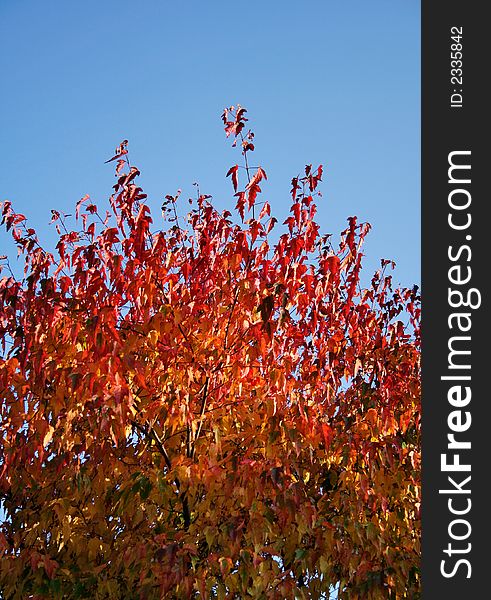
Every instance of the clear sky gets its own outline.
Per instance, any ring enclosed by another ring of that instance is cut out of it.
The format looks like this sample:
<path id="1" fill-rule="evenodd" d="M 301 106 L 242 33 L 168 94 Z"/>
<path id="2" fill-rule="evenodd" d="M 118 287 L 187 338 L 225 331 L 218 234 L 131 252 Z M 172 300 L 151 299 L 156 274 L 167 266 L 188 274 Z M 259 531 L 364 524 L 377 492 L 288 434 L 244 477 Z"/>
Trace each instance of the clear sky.
<path id="1" fill-rule="evenodd" d="M 194 193 L 193 182 L 199 182 L 202 193 L 213 194 L 219 208 L 234 206 L 230 183 L 224 173 L 241 158 L 225 138 L 220 119 L 222 107 L 238 103 L 248 108 L 250 123 L 256 134 L 255 162 L 261 164 L 269 176 L 262 192 L 282 221 L 288 214 L 290 181 L 307 163 L 324 164 L 325 172 L 318 218 L 323 232 L 337 234 L 345 225 L 347 216 L 354 215 L 374 226 L 366 244 L 365 278 L 383 256 L 397 261 L 396 280 L 406 285 L 420 282 L 420 3 L 416 0 L 384 0 L 252 1 L 236 3 L 218 1 L 112 0 L 0 0 L 0 55 L 1 77 L 0 112 L 0 198 L 12 200 L 17 211 L 25 213 L 44 241 L 53 244 L 54 230 L 48 226 L 51 208 L 70 213 L 76 201 L 87 193 L 102 207 L 114 184 L 113 167 L 103 164 L 122 139 L 128 138 L 131 161 L 141 169 L 140 185 L 144 187 L 157 220 L 162 197 L 182 187 L 184 199 Z M 1 254 L 8 250 L 5 233 L 0 233 Z"/>

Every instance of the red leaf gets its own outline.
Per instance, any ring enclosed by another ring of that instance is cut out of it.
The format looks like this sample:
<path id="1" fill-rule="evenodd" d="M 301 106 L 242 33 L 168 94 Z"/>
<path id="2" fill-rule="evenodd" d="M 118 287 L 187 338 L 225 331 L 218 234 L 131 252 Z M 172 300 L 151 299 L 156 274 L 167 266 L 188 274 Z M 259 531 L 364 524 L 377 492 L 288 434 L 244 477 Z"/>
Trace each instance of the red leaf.
<path id="1" fill-rule="evenodd" d="M 332 434 L 332 431 L 330 427 L 327 423 L 322 423 L 321 430 L 322 428 L 322 433 L 324 441 L 325 447 L 326 448 L 329 446 Z"/>
<path id="2" fill-rule="evenodd" d="M 237 209 L 242 220 L 244 219 L 245 205 L 245 192 L 240 192 L 234 195 L 239 198 L 237 199 L 236 209 Z"/>
<path id="3" fill-rule="evenodd" d="M 294 177 L 291 182 L 292 188 L 290 193 L 291 193 L 293 201 L 297 200 L 296 199 L 297 192 L 300 188 L 299 184 L 298 183 L 298 178 Z"/>
<path id="4" fill-rule="evenodd" d="M 247 200 L 248 208 L 250 209 L 254 205 L 257 195 L 261 190 L 261 188 L 255 183 L 250 186 Z M 252 179 L 251 182 L 252 184 Z"/>
<path id="5" fill-rule="evenodd" d="M 332 255 L 334 256 L 327 257 L 325 260 L 325 264 L 328 269 L 334 274 L 332 275 L 337 275 L 339 271 L 340 267 L 340 261 L 339 257 Z"/>
<path id="6" fill-rule="evenodd" d="M 79 200 L 76 204 L 76 219 L 78 219 L 80 215 L 81 206 L 85 201 L 89 199 L 89 195 L 87 193 L 84 197 Z"/>
<path id="7" fill-rule="evenodd" d="M 234 165 L 236 166 L 231 167 L 227 173 L 227 177 L 231 175 L 232 177 L 232 181 L 235 193 L 236 191 L 237 193 L 238 183 L 238 165 Z"/>
<path id="8" fill-rule="evenodd" d="M 265 172 L 259 165 L 256 172 L 246 187 L 246 189 L 250 189 L 255 187 L 259 187 L 257 185 L 263 178 L 267 180 L 267 177 Z"/>
<path id="9" fill-rule="evenodd" d="M 126 149 L 128 144 L 128 140 L 123 140 L 120 145 L 116 148 L 114 156 L 109 159 L 105 162 L 105 164 L 113 161 L 128 153 L 127 149 Z"/>
<path id="10" fill-rule="evenodd" d="M 268 234 L 273 228 L 275 224 L 276 222 L 277 224 L 277 219 L 274 217 L 272 217 L 268 222 L 267 226 L 266 227 L 266 234 Z"/>
<path id="11" fill-rule="evenodd" d="M 237 122 L 242 121 L 247 121 L 248 119 L 244 117 L 244 115 L 247 111 L 247 109 L 240 107 L 237 112 L 236 119 Z"/>
<path id="12" fill-rule="evenodd" d="M 259 220 L 261 220 L 264 216 L 268 215 L 269 217 L 271 213 L 270 209 L 270 206 L 268 202 L 265 202 L 261 211 L 259 215 Z"/>

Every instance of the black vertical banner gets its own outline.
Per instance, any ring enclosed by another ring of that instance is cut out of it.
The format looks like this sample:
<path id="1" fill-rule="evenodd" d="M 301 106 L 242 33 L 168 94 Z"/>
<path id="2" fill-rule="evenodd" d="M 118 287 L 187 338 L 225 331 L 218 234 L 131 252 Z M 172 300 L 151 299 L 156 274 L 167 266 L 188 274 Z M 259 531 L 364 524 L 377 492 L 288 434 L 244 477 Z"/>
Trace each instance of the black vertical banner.
<path id="1" fill-rule="evenodd" d="M 423 494 L 422 517 L 423 521 L 422 586 L 424 600 L 478 598 L 491 598 L 489 580 L 491 568 L 488 564 L 488 538 L 491 532 L 490 471 L 488 466 L 490 453 L 490 330 L 489 323 L 490 231 L 489 215 L 490 193 L 485 181 L 491 173 L 491 156 L 488 148 L 490 115 L 489 102 L 485 105 L 489 65 L 489 31 L 483 3 L 427 0 L 422 3 L 422 223 L 423 245 L 422 285 L 423 311 L 422 325 L 423 403 Z"/>

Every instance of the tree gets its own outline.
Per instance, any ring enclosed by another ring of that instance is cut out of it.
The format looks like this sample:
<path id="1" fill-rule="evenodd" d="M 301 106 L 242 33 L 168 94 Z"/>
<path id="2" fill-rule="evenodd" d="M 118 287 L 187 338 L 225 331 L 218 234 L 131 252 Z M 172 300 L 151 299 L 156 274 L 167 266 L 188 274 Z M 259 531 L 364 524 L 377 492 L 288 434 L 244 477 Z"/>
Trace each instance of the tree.
<path id="1" fill-rule="evenodd" d="M 265 171 L 248 163 L 254 149 L 252 132 L 246 132 L 246 110 L 238 106 L 222 113 L 226 134 L 237 142 L 245 163 L 229 169 L 236 200 L 236 213 L 216 211 L 209 196 L 198 193 L 185 224 L 179 214 L 179 195 L 166 197 L 162 207 L 163 229 L 152 233 L 152 218 L 125 140 L 109 161 L 116 165 L 117 181 L 105 216 L 87 196 L 76 204 L 77 231 L 69 231 L 66 216 L 52 210 L 59 239 L 54 254 L 44 250 L 24 217 L 4 201 L 3 220 L 25 261 L 25 275 L 16 278 L 6 261 L 0 288 L 2 358 L 0 362 L 1 414 L 0 483 L 6 517 L 0 532 L 0 580 L 4 598 L 143 598 L 322 598 L 339 582 L 339 598 L 418 598 L 419 583 L 420 525 L 420 390 L 419 297 L 416 289 L 393 289 L 386 259 L 366 289 L 361 287 L 362 244 L 370 227 L 351 216 L 336 248 L 314 220 L 322 166 L 292 179 L 291 213 L 279 235 L 268 202 L 260 201 Z"/>

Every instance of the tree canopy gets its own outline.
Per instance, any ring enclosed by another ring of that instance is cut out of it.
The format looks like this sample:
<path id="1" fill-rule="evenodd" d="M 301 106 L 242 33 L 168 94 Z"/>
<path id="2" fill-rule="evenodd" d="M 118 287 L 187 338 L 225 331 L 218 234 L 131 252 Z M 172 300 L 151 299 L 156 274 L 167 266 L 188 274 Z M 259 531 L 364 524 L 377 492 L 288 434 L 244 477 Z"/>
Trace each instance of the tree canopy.
<path id="1" fill-rule="evenodd" d="M 217 212 L 211 197 L 197 192 L 184 219 L 180 194 L 165 196 L 161 214 L 152 216 L 124 139 L 109 162 L 116 167 L 116 182 L 107 210 L 100 210 L 87 195 L 77 203 L 75 231 L 66 215 L 52 210 L 58 239 L 55 251 L 45 250 L 23 216 L 7 201 L 2 203 L 3 224 L 10 231 L 26 266 L 22 277 L 15 276 L 5 256 L 0 284 L 1 397 L 0 492 L 6 517 L 0 529 L 0 585 L 5 599 L 288 598 L 323 598 L 338 583 L 340 599 L 417 598 L 419 593 L 420 528 L 420 304 L 418 290 L 395 288 L 389 273 L 392 263 L 385 259 L 367 287 L 361 286 L 362 246 L 370 226 L 352 217 L 337 241 L 321 233 L 315 217 L 323 169 L 309 166 L 292 180 L 290 217 L 280 226 L 260 191 L 267 177 L 263 167 L 250 165 L 255 146 L 243 107 L 226 108 L 221 118 L 242 159 L 228 171 L 235 196 L 233 211 Z"/>

